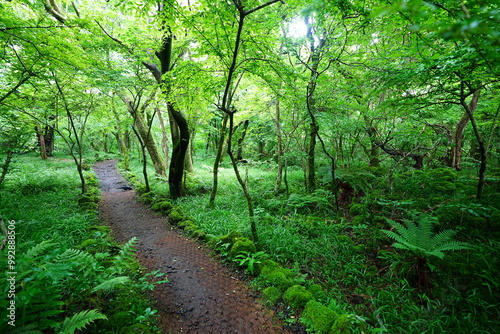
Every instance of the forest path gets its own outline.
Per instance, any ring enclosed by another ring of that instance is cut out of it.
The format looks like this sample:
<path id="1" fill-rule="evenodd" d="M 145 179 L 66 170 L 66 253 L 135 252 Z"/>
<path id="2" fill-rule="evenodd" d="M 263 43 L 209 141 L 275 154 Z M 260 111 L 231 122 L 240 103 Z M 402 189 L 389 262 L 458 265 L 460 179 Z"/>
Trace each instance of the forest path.
<path id="1" fill-rule="evenodd" d="M 129 183 L 116 171 L 116 159 L 95 163 L 94 170 L 101 182 L 102 198 L 100 202 L 101 219 L 111 228 L 116 239 L 121 242 L 125 242 L 136 236 L 139 241 L 136 247 L 138 260 L 149 271 L 159 270 L 166 273 L 170 283 L 157 285 L 152 293 L 155 300 L 155 307 L 159 310 L 161 326 L 166 333 L 239 333 L 243 334 L 258 333 L 288 333 L 284 329 L 278 326 L 273 320 L 267 309 L 258 303 L 250 290 L 244 283 L 233 277 L 227 268 L 209 254 L 209 249 L 193 240 L 186 238 L 177 230 L 170 227 L 165 218 L 156 214 L 144 205 L 137 202 L 134 191 L 121 189 Z"/>

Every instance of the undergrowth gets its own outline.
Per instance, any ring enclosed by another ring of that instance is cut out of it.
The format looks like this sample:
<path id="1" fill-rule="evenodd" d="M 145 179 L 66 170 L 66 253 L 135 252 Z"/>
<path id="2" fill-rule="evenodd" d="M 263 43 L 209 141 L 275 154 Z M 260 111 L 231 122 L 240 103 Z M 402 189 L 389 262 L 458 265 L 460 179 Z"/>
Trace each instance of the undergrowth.
<path id="1" fill-rule="evenodd" d="M 500 331 L 499 277 L 500 201 L 500 190 L 494 183 L 486 189 L 483 201 L 474 200 L 475 184 L 473 176 L 445 168 L 438 168 L 421 171 L 407 170 L 390 174 L 387 169 L 366 168 L 360 167 L 356 171 L 343 170 L 338 173 L 340 211 L 336 210 L 334 193 L 322 188 L 308 195 L 302 191 L 303 177 L 302 171 L 291 169 L 288 174 L 289 193 L 272 194 L 276 174 L 271 170 L 247 165 L 243 170 L 255 205 L 258 222 L 259 248 L 275 260 L 305 276 L 305 286 L 318 282 L 326 292 L 325 305 L 332 305 L 368 325 L 369 329 L 352 326 L 350 332 L 423 333 L 491 333 Z M 210 164 L 203 162 L 187 180 L 188 195 L 176 202 L 207 235 L 222 236 L 232 231 L 240 231 L 245 237 L 251 235 L 244 199 L 231 170 L 227 168 L 220 168 L 218 195 L 213 209 L 207 207 L 212 175 Z M 398 225 L 402 233 L 404 221 L 411 226 L 425 222 L 429 238 L 446 235 L 444 252 L 427 249 L 420 250 L 419 241 L 406 235 L 406 246 L 398 248 L 391 238 L 399 234 L 386 233 Z M 153 184 L 153 190 L 158 196 L 169 197 L 165 181 L 157 179 Z M 289 316 L 287 323 L 295 322 L 298 318 L 294 312 L 283 312 Z M 254 261 L 251 257 L 241 255 L 239 260 L 245 262 Z M 132 166 L 133 174 L 140 175 L 139 166 Z M 422 259 L 426 259 L 420 269 L 415 267 Z M 428 263 L 427 256 L 438 254 Z M 326 189 L 330 180 L 324 176 Z"/>
<path id="2" fill-rule="evenodd" d="M 145 293 L 161 280 L 162 273 L 144 273 L 134 258 L 134 238 L 124 245 L 114 242 L 110 235 L 110 229 L 99 224 L 96 208 L 99 195 L 97 180 L 89 167 L 85 173 L 89 189 L 85 195 L 80 195 L 79 180 L 74 164 L 70 159 L 54 158 L 44 161 L 37 156 L 25 155 L 16 158 L 0 192 L 0 214 L 5 225 L 13 222 L 15 229 L 15 251 L 14 264 L 8 262 L 8 245 L 1 251 L 0 270 L 3 274 L 2 292 L 4 296 L 0 301 L 0 333 L 129 333 L 139 330 L 145 333 L 156 333 L 156 311 L 152 309 Z M 11 313 L 7 308 L 15 300 L 15 312 Z M 6 298 L 13 290 L 16 298 Z M 15 276 L 12 284 L 5 279 Z"/>

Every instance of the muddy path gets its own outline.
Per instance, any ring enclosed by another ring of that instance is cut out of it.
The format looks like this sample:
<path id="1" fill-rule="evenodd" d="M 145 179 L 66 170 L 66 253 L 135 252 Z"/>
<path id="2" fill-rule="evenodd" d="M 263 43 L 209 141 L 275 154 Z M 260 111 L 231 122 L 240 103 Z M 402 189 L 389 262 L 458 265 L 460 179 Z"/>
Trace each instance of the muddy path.
<path id="1" fill-rule="evenodd" d="M 103 222 L 112 228 L 115 238 L 123 243 L 134 237 L 138 237 L 137 256 L 143 266 L 150 270 L 160 270 L 167 273 L 169 283 L 159 285 L 154 289 L 153 296 L 161 318 L 161 325 L 165 333 L 240 333 L 244 334 L 257 333 L 288 333 L 272 317 L 269 311 L 257 302 L 253 294 L 245 284 L 233 276 L 230 271 L 210 255 L 206 247 L 186 237 L 166 223 L 166 218 L 158 215 L 136 200 L 134 191 L 128 189 L 126 180 L 116 171 L 116 160 L 95 163 L 94 170 L 101 182 L 102 196 L 100 204 L 100 212 Z"/>

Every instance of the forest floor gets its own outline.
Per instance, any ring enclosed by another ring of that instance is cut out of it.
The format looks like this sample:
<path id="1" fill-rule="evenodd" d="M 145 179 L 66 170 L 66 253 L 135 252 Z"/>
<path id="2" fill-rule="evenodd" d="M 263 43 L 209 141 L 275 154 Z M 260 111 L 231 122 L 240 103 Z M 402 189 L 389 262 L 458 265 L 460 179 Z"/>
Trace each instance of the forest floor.
<path id="1" fill-rule="evenodd" d="M 116 170 L 116 159 L 95 163 L 94 170 L 101 182 L 102 198 L 99 206 L 102 221 L 112 229 L 115 238 L 122 243 L 134 237 L 138 237 L 137 251 L 136 255 L 142 265 L 148 271 L 159 270 L 167 274 L 169 283 L 157 285 L 152 293 L 156 308 L 160 315 L 160 324 L 165 333 L 239 333 L 243 334 L 258 333 L 288 333 L 273 317 L 273 312 L 260 304 L 248 286 L 218 260 L 211 255 L 209 248 L 184 236 L 182 232 L 169 225 L 166 218 L 157 214 L 136 200 L 135 191 L 121 188 L 129 184 Z"/>

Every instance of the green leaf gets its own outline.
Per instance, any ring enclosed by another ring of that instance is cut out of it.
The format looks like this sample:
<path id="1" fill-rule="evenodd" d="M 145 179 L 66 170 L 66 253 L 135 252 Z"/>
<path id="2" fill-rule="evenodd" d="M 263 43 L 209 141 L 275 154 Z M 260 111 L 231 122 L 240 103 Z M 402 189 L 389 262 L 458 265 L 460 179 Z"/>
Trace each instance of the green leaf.
<path id="1" fill-rule="evenodd" d="M 63 323 L 61 329 L 60 334 L 73 334 L 77 330 L 83 329 L 87 325 L 92 322 L 98 319 L 102 319 L 107 320 L 107 317 L 103 314 L 94 309 L 92 310 L 88 310 L 80 312 L 76 314 L 69 318 L 66 318 Z"/>

